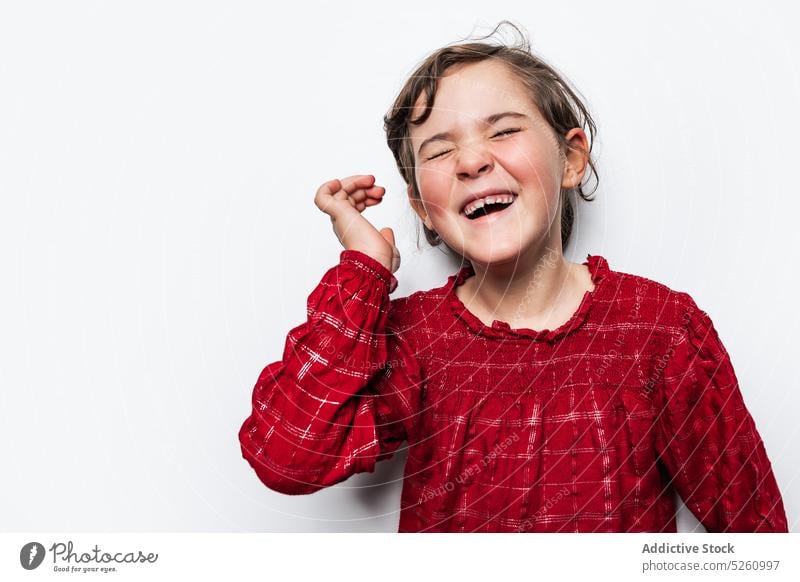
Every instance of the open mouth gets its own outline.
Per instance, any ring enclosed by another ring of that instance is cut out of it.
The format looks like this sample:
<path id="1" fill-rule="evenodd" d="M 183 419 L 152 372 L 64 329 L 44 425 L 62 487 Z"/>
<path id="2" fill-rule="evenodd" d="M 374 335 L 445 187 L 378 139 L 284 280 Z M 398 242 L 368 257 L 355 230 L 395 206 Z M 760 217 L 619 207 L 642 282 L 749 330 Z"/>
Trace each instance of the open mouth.
<path id="1" fill-rule="evenodd" d="M 502 213 L 512 206 L 518 195 L 510 192 L 497 195 L 491 195 L 483 199 L 475 201 L 465 206 L 461 213 L 468 219 L 473 222 L 484 222 L 486 217 Z"/>

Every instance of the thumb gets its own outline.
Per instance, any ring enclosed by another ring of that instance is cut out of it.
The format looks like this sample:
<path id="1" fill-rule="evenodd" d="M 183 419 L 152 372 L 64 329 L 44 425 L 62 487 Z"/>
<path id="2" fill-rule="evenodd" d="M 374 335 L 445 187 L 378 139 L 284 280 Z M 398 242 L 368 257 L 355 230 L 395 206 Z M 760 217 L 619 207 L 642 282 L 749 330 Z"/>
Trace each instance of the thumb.
<path id="1" fill-rule="evenodd" d="M 392 229 L 388 227 L 380 228 L 380 233 L 387 242 L 394 247 L 395 243 L 394 234 Z"/>
<path id="2" fill-rule="evenodd" d="M 399 251 L 395 245 L 395 241 L 394 234 L 392 229 L 388 227 L 380 228 L 380 233 L 387 242 L 391 245 L 393 253 L 392 262 L 392 266 L 391 268 L 392 272 L 396 272 L 400 265 L 401 260 Z"/>

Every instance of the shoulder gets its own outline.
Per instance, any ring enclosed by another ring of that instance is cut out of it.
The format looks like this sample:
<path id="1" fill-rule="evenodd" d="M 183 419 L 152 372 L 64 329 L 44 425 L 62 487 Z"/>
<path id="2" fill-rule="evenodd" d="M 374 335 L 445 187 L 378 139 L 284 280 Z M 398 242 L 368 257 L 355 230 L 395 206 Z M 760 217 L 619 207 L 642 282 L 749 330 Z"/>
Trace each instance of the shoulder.
<path id="1" fill-rule="evenodd" d="M 430 331 L 430 327 L 435 327 L 434 323 L 448 307 L 451 295 L 449 291 L 458 274 L 449 275 L 443 284 L 426 290 L 418 290 L 407 296 L 392 299 L 390 305 L 389 325 L 396 332 L 411 336 L 420 333 L 422 329 Z"/>
<path id="2" fill-rule="evenodd" d="M 650 320 L 664 326 L 674 333 L 682 335 L 691 330 L 711 323 L 708 314 L 698 306 L 694 298 L 688 291 L 677 289 L 655 279 L 625 271 L 608 268 L 606 272 L 608 279 L 604 284 L 606 300 L 614 300 L 618 307 L 630 315 Z"/>
<path id="3" fill-rule="evenodd" d="M 683 373 L 691 367 L 708 365 L 710 369 L 729 359 L 729 355 L 709 315 L 688 291 L 674 288 L 658 280 L 624 271 L 608 270 L 608 278 L 603 287 L 602 297 L 608 305 L 599 315 L 600 319 L 614 321 L 626 328 L 639 330 L 631 337 L 640 344 L 636 349 L 644 349 L 655 355 L 654 364 L 657 368 L 667 367 L 666 375 L 671 376 Z M 613 310 L 617 313 L 616 317 L 610 314 Z"/>
<path id="4" fill-rule="evenodd" d="M 444 308 L 443 301 L 447 295 L 444 286 L 432 289 L 416 291 L 407 296 L 392 299 L 390 303 L 390 324 L 395 331 L 402 332 L 407 332 L 426 321 L 439 309 Z"/>

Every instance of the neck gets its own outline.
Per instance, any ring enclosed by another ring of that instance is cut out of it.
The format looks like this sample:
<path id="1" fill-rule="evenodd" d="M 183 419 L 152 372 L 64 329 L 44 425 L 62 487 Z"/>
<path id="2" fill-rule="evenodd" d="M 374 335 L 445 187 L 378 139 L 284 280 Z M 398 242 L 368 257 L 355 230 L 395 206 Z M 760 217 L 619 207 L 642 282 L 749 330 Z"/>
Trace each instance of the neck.
<path id="1" fill-rule="evenodd" d="M 487 265 L 472 263 L 475 275 L 463 283 L 469 287 L 463 290 L 468 307 L 497 319 L 507 322 L 513 327 L 522 322 L 547 320 L 572 295 L 571 290 L 582 283 L 579 279 L 580 275 L 564 257 L 559 239 L 556 245 L 552 244 L 529 250 L 512 261 Z"/>

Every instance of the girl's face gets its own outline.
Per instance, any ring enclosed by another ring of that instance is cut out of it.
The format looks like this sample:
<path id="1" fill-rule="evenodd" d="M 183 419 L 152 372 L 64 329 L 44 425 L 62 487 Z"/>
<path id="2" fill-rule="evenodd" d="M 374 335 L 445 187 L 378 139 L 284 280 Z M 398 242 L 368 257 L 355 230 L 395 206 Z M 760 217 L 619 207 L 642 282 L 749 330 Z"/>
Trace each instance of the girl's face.
<path id="1" fill-rule="evenodd" d="M 434 229 L 448 245 L 469 260 L 484 265 L 514 261 L 527 250 L 557 240 L 560 246 L 559 196 L 561 187 L 573 187 L 579 181 L 565 158 L 561 156 L 554 132 L 541 116 L 524 86 L 502 63 L 487 60 L 451 68 L 447 75 L 440 79 L 432 112 L 423 125 L 411 127 L 411 141 L 415 156 L 415 175 L 421 196 L 421 203 L 412 199 L 412 204 L 428 228 Z M 490 213 L 471 220 L 465 213 L 465 205 L 487 191 L 511 192 L 513 203 L 501 210 L 499 205 Z M 412 119 L 417 118 L 425 108 L 422 95 L 414 108 Z M 582 129 L 570 130 L 569 136 L 577 132 L 583 137 Z"/>

